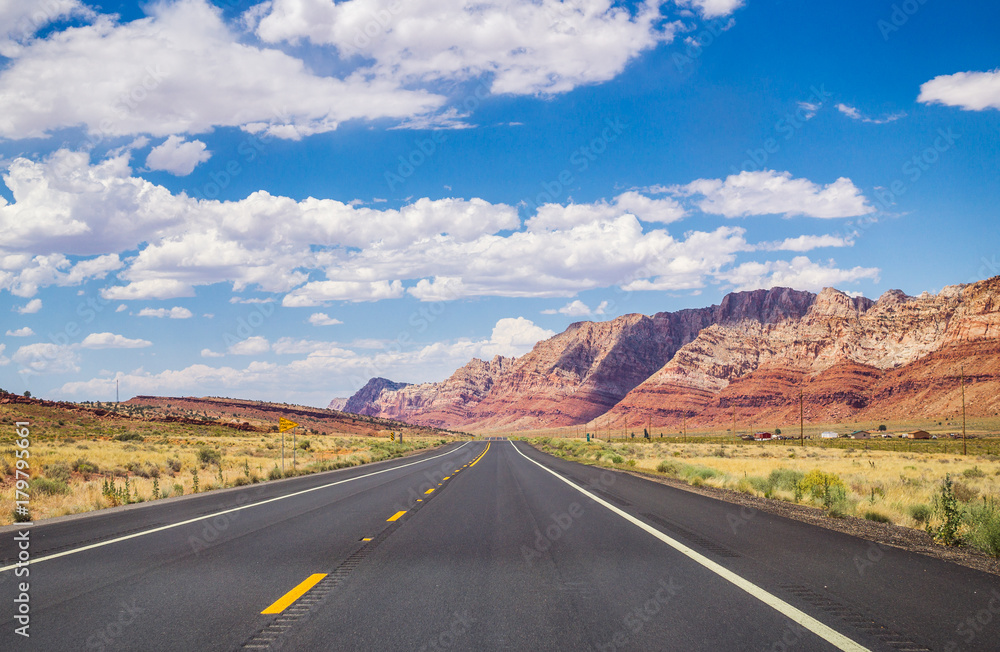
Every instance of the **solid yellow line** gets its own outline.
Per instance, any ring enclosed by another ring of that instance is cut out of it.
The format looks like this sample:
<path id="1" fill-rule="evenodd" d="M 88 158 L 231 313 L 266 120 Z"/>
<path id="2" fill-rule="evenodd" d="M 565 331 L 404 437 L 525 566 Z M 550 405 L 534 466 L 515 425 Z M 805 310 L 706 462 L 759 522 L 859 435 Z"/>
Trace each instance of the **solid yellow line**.
<path id="1" fill-rule="evenodd" d="M 277 614 L 282 612 L 292 604 L 326 576 L 326 574 L 313 574 L 277 601 L 260 613 L 265 614 Z"/>
<path id="2" fill-rule="evenodd" d="M 406 512 L 405 510 L 395 513 L 394 515 L 387 519 L 387 522 L 391 522 L 395 521 L 405 514 Z"/>
<path id="3" fill-rule="evenodd" d="M 431 493 L 436 489 L 432 488 L 425 491 L 425 495 Z"/>
<path id="4" fill-rule="evenodd" d="M 490 447 L 491 443 L 488 443 L 487 447 L 479 457 L 469 465 L 471 467 L 470 468 L 476 465 L 485 455 L 488 451 Z"/>

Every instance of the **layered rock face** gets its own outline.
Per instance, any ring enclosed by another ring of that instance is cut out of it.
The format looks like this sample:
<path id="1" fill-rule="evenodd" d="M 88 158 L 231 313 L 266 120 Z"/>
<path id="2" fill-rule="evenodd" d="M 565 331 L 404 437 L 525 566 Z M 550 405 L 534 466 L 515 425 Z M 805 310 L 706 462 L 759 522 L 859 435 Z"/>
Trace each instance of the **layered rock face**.
<path id="1" fill-rule="evenodd" d="M 471 430 L 513 430 L 578 425 L 594 429 L 642 425 L 675 426 L 687 418 L 692 425 L 719 425 L 731 422 L 734 409 L 740 422 L 797 419 L 801 392 L 809 419 L 886 418 L 916 414 L 948 415 L 960 398 L 959 377 L 965 364 L 972 410 L 992 415 L 1000 406 L 1000 277 L 966 286 L 951 286 L 936 295 L 909 296 L 890 290 L 876 302 L 828 288 L 818 295 L 784 288 L 728 294 L 718 306 L 652 315 L 626 315 L 608 322 L 578 322 L 516 359 L 474 360 L 443 382 L 401 386 L 377 378 L 348 401 L 347 411 L 405 420 L 422 425 Z"/>
<path id="2" fill-rule="evenodd" d="M 852 418 L 904 418 L 909 415 L 946 415 L 960 403 L 959 388 L 962 362 L 981 370 L 969 380 L 985 398 L 979 402 L 982 414 L 993 414 L 997 401 L 986 400 L 987 383 L 1000 381 L 1000 361 L 993 352 L 1000 342 L 999 279 L 993 279 L 972 285 L 946 287 L 940 294 L 909 297 L 898 291 L 889 291 L 874 304 L 865 299 L 853 299 L 833 289 L 823 290 L 802 320 L 772 324 L 746 323 L 708 328 L 666 365 L 628 395 L 592 427 L 650 422 L 673 426 L 686 418 L 696 425 L 718 425 L 730 422 L 734 411 L 740 423 L 754 417 L 759 423 L 798 420 L 800 391 L 808 418 L 828 422 Z"/>

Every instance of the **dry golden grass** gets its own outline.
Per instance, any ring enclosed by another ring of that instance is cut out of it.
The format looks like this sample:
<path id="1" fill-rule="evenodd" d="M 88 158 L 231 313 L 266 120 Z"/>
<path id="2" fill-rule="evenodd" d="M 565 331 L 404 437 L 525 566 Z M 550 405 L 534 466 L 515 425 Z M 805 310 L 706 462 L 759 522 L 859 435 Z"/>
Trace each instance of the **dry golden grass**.
<path id="1" fill-rule="evenodd" d="M 822 506 L 822 498 L 795 491 L 792 484 L 767 481 L 773 472 L 791 477 L 797 472 L 803 475 L 815 470 L 836 474 L 844 482 L 846 493 L 845 506 L 848 514 L 862 516 L 870 512 L 899 525 L 919 528 L 924 524 L 912 515 L 920 512 L 919 504 L 931 508 L 947 474 L 955 482 L 957 498 L 969 504 L 1000 499 L 1000 456 L 988 454 L 966 456 L 922 451 L 904 452 L 793 445 L 789 443 L 670 443 L 592 442 L 564 439 L 539 439 L 542 446 L 567 458 L 656 472 L 660 468 L 693 484 L 727 488 L 755 495 Z"/>
<path id="2" fill-rule="evenodd" d="M 87 415 L 31 405 L 4 405 L 0 407 L 0 525 L 13 523 L 15 506 L 16 422 L 27 421 L 30 425 L 30 514 L 34 520 L 90 511 L 119 504 L 121 499 L 104 493 L 105 484 L 111 480 L 120 492 L 128 479 L 129 503 L 195 492 L 195 473 L 199 492 L 262 481 L 278 476 L 281 465 L 281 435 L 276 433 L 244 432 L 222 427 L 140 422 L 103 422 Z M 296 436 L 295 467 L 301 473 L 361 464 L 441 443 L 443 438 L 408 438 L 401 444 L 384 438 L 325 435 Z M 285 471 L 293 471 L 292 434 L 285 433 Z M 216 451 L 222 463 L 215 463 L 212 452 L 199 456 L 201 449 Z M 115 440 L 123 435 L 137 439 Z"/>

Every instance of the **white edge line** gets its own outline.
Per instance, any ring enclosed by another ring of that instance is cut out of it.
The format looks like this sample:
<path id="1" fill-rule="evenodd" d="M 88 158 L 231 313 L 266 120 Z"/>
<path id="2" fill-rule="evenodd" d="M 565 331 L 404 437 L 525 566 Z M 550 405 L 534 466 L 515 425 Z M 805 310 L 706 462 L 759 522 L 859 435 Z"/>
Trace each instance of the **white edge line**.
<path id="1" fill-rule="evenodd" d="M 26 563 L 17 563 L 6 566 L 0 568 L 0 573 L 22 566 L 30 565 L 89 550 L 182 526 L 196 522 L 290 498 L 335 486 L 341 484 L 404 468 L 436 459 L 452 454 L 470 442 L 466 442 L 456 448 L 440 455 L 354 477 L 296 492 L 275 497 L 258 502 L 229 509 L 175 523 L 77 548 L 75 548 L 45 556 L 31 559 Z"/>
<path id="2" fill-rule="evenodd" d="M 871 652 L 868 649 L 749 581 L 718 564 L 647 524 L 596 496 L 524 454 L 511 442 L 515 450 L 523 457 L 621 517 L 651 534 L 697 563 L 718 575 L 838 648 L 847 652 Z"/>

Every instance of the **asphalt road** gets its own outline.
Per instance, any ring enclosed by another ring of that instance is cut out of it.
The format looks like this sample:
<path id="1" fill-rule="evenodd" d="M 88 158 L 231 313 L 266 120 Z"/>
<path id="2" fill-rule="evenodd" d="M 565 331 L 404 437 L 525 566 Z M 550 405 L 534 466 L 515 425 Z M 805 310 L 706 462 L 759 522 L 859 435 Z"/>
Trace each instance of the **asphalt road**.
<path id="1" fill-rule="evenodd" d="M 521 443 L 498 440 L 455 445 L 404 459 L 272 483 L 40 523 L 30 528 L 28 577 L 15 577 L 19 529 L 2 528 L 0 541 L 0 650 L 595 650 L 997 650 L 1000 646 L 1000 582 L 997 577 L 768 514 L 743 511 L 737 506 L 630 476 L 556 460 Z M 29 639 L 16 634 L 20 582 L 28 582 Z"/>

